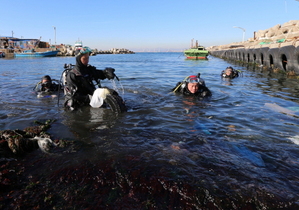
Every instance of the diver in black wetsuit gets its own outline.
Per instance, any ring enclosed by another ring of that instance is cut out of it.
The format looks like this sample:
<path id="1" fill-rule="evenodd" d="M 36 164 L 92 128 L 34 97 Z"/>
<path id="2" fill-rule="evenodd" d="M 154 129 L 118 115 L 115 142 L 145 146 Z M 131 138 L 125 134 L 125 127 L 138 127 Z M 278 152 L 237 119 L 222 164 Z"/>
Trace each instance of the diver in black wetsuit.
<path id="1" fill-rule="evenodd" d="M 228 78 L 232 79 L 239 76 L 239 72 L 232 67 L 230 67 L 232 66 L 228 67 L 224 70 L 221 72 L 222 79 L 223 78 Z"/>
<path id="2" fill-rule="evenodd" d="M 95 81 L 100 88 L 100 84 L 99 80 L 109 79 L 114 79 L 115 75 L 114 73 L 115 69 L 111 68 L 107 68 L 104 70 L 99 70 L 95 67 L 88 64 L 89 62 L 89 54 L 92 52 L 87 48 L 78 48 L 75 53 L 76 57 L 76 65 L 70 71 L 66 72 L 65 79 L 64 89 L 65 95 L 65 107 L 71 110 L 73 110 L 77 108 L 85 105 L 89 105 L 91 99 L 96 89 L 96 85 L 92 82 Z"/>
<path id="3" fill-rule="evenodd" d="M 49 75 L 46 75 L 42 77 L 41 81 L 37 83 L 37 84 L 34 88 L 35 91 L 39 93 L 49 93 L 53 92 L 58 91 L 61 86 L 59 83 L 59 81 L 54 80 L 53 81 Z"/>
<path id="4" fill-rule="evenodd" d="M 205 82 L 201 77 L 200 79 L 200 74 L 196 75 L 198 76 L 192 75 L 188 77 L 182 82 L 178 82 L 175 88 L 172 89 L 173 93 L 174 92 L 180 93 L 186 96 L 193 96 L 199 98 L 197 99 L 202 99 L 207 98 L 212 96 L 212 94 L 210 90 L 206 87 Z"/>

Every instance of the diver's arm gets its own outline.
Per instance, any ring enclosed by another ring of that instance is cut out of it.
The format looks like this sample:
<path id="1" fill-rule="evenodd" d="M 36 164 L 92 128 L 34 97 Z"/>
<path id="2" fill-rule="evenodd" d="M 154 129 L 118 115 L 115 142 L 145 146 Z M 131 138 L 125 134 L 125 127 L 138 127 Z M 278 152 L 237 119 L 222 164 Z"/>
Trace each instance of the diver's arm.
<path id="1" fill-rule="evenodd" d="M 107 79 L 111 80 L 109 79 L 113 79 L 117 76 L 114 74 L 115 70 L 114 68 L 108 67 L 103 70 L 96 69 L 94 66 L 89 66 L 90 70 L 91 71 L 93 76 L 95 80 L 101 79 L 102 80 Z"/>

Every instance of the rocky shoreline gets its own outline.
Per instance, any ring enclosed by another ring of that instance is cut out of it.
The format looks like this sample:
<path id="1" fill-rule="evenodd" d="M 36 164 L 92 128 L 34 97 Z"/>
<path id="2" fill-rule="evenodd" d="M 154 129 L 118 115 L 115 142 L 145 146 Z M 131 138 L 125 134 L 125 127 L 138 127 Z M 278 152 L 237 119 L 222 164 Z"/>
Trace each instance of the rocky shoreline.
<path id="1" fill-rule="evenodd" d="M 109 50 L 101 50 L 93 49 L 91 55 L 104 54 L 134 54 L 136 53 L 132 51 L 124 48 L 113 48 Z M 75 51 L 75 47 L 71 46 L 62 45 L 56 49 L 59 50 L 58 56 L 74 56 Z"/>
<path id="2" fill-rule="evenodd" d="M 61 44 L 63 45 L 58 45 L 54 47 L 48 48 L 34 48 L 34 51 L 37 52 L 43 52 L 57 50 L 59 51 L 57 55 L 58 56 L 75 56 L 75 46 L 67 45 L 65 45 Z M 113 48 L 109 50 L 103 50 L 91 49 L 91 55 L 104 54 L 135 54 L 135 52 L 128 49 L 122 48 Z M 18 53 L 29 49 L 22 49 L 24 50 L 17 49 L 13 49 L 7 48 L 5 49 L 0 49 L 0 51 L 4 53 L 5 57 L 11 58 L 15 56 L 14 53 L 16 52 Z"/>

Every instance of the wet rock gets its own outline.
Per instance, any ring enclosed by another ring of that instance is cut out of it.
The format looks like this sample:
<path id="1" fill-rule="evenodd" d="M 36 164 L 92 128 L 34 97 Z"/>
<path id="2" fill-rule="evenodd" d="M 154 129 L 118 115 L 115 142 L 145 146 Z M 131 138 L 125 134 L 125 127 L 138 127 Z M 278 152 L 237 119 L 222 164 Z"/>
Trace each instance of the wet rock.
<path id="1" fill-rule="evenodd" d="M 52 121 L 48 121 L 43 124 L 36 126 L 26 128 L 23 130 L 15 129 L 17 130 L 8 130 L 0 131 L 0 156 L 7 158 L 17 156 L 22 156 L 29 152 L 31 152 L 39 148 L 40 148 L 45 152 L 49 151 L 50 146 L 54 144 L 50 138 L 50 135 L 44 132 L 49 128 Z"/>

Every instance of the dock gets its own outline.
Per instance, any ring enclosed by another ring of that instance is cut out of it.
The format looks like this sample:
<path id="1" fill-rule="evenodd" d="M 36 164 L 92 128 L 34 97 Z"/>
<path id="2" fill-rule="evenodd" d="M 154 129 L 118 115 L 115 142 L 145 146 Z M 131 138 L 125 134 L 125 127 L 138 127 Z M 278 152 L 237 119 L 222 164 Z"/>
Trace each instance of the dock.
<path id="1" fill-rule="evenodd" d="M 211 55 L 217 57 L 242 63 L 260 66 L 261 67 L 266 70 L 273 70 L 280 71 L 292 75 L 299 75 L 299 67 L 298 63 L 299 53 L 299 20 L 292 20 L 281 25 L 278 24 L 268 29 L 262 30 L 255 32 L 253 37 L 243 42 L 232 43 L 227 45 L 215 46 L 209 47 L 208 49 Z"/>

